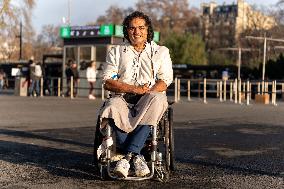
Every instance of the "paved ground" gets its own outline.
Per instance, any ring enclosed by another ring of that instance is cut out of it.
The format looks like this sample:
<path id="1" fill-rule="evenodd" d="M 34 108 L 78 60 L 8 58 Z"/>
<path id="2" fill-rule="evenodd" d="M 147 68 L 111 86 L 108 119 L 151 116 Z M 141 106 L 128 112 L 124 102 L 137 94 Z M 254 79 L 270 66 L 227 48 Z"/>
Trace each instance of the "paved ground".
<path id="1" fill-rule="evenodd" d="M 172 176 L 168 183 L 160 183 L 156 181 L 131 182 L 113 181 L 101 181 L 97 176 L 92 161 L 94 130 L 97 110 L 103 102 L 99 100 L 91 101 L 82 98 L 72 100 L 64 98 L 47 97 L 43 98 L 34 98 L 7 96 L 0 96 L 0 188 L 58 188 L 62 189 L 79 188 L 237 188 L 284 188 L 283 178 L 284 174 L 284 103 L 278 102 L 278 106 L 253 104 L 249 106 L 243 105 L 236 105 L 230 102 L 220 103 L 216 100 L 209 100 L 207 105 L 196 99 L 190 102 L 184 102 L 173 105 L 174 109 L 174 123 L 177 170 Z"/>

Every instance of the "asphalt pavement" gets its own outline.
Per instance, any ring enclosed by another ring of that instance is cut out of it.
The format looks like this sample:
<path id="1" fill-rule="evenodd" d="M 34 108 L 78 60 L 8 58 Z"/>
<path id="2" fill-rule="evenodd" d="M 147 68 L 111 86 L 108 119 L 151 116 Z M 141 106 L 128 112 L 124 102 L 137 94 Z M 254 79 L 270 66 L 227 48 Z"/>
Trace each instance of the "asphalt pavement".
<path id="1" fill-rule="evenodd" d="M 0 188 L 37 188 L 41 189 L 52 188 L 68 189 L 87 188 L 230 188 L 234 189 L 245 188 L 259 189 L 264 188 L 284 188 L 284 102 L 278 102 L 278 106 L 256 104 L 248 105 L 238 105 L 228 101 L 222 103 L 215 99 L 208 99 L 207 105 L 197 98 L 189 102 L 185 100 L 173 105 L 174 111 L 175 152 L 177 169 L 171 176 L 169 182 L 161 183 L 155 180 L 139 181 L 103 181 L 98 178 L 93 162 L 93 142 L 97 113 L 103 102 L 99 100 L 89 100 L 85 98 L 76 98 L 72 100 L 68 98 L 46 97 L 34 98 L 30 97 L 2 96 L 0 98 Z"/>

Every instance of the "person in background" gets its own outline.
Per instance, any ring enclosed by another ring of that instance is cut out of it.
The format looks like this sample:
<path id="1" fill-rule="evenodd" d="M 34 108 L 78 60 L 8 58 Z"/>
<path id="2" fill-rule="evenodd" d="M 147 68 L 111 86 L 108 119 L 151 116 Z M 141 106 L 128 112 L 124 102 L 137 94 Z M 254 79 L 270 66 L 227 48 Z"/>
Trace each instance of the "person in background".
<path id="1" fill-rule="evenodd" d="M 6 76 L 6 74 L 3 69 L 0 69 L 0 92 L 2 92 L 2 90 L 4 87 Z"/>
<path id="2" fill-rule="evenodd" d="M 41 63 L 39 62 L 35 63 L 37 64 L 33 63 L 30 66 L 30 78 L 31 82 L 29 83 L 31 83 L 29 89 L 29 96 L 33 96 L 34 89 L 36 92 L 36 96 L 39 97 L 40 95 L 40 80 L 42 76 L 42 72 Z"/>
<path id="3" fill-rule="evenodd" d="M 72 74 L 73 78 L 73 96 L 76 97 L 78 93 L 78 89 L 80 80 L 78 68 L 76 62 L 72 62 L 71 67 Z"/>
<path id="4" fill-rule="evenodd" d="M 79 78 L 79 71 L 78 71 L 76 62 L 71 59 L 69 59 L 67 64 L 66 66 L 65 73 L 67 81 L 67 90 L 65 94 L 67 97 L 71 95 L 70 93 L 71 91 L 71 77 L 73 77 L 73 96 L 76 97 L 77 95 L 78 87 L 80 79 Z"/>
<path id="5" fill-rule="evenodd" d="M 89 89 L 89 99 L 95 99 L 95 95 L 94 97 L 93 92 L 95 86 L 96 78 L 96 62 L 94 61 L 93 60 L 90 64 L 90 65 L 87 69 L 86 73 L 87 79 L 89 83 L 90 88 Z"/>
<path id="6" fill-rule="evenodd" d="M 71 86 L 71 77 L 73 76 L 71 68 L 71 64 L 73 63 L 73 60 L 69 59 L 66 65 L 65 71 L 66 79 L 67 90 L 65 94 L 66 97 L 70 96 Z"/>

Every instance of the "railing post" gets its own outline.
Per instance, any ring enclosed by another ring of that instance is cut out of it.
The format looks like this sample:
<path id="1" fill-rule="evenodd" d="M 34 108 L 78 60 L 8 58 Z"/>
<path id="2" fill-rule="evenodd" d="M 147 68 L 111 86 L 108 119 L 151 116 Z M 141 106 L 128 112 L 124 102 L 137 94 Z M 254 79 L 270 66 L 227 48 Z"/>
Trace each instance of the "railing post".
<path id="1" fill-rule="evenodd" d="M 58 86 L 57 87 L 58 91 L 57 94 L 58 92 L 58 97 L 62 96 L 61 95 L 61 78 L 58 78 Z"/>
<path id="2" fill-rule="evenodd" d="M 237 99 L 238 95 L 238 83 L 237 79 L 235 79 L 234 86 L 234 92 L 235 104 L 239 103 L 238 102 L 238 97 Z"/>
<path id="3" fill-rule="evenodd" d="M 72 100 L 74 97 L 73 92 L 74 88 L 73 90 L 73 84 L 74 80 L 73 82 L 73 76 L 71 76 L 70 86 L 71 84 L 70 89 L 70 96 Z"/>
<path id="4" fill-rule="evenodd" d="M 188 83 L 188 101 L 192 100 L 191 99 L 190 88 L 190 81 L 189 79 L 187 85 Z"/>
<path id="5" fill-rule="evenodd" d="M 246 100 L 246 82 L 243 82 L 243 88 L 244 100 Z"/>
<path id="6" fill-rule="evenodd" d="M 207 90 L 206 89 L 207 82 L 205 77 L 204 79 L 203 84 L 204 85 L 203 89 L 204 95 L 203 96 L 203 100 L 205 104 L 207 103 L 206 94 Z"/>
<path id="7" fill-rule="evenodd" d="M 40 95 L 42 98 L 43 94 L 43 77 L 41 77 L 40 80 Z"/>
<path id="8" fill-rule="evenodd" d="M 226 90 L 226 80 L 224 80 L 224 87 L 223 91 L 224 93 L 223 98 L 225 102 L 226 100 L 226 95 L 227 97 Z"/>
<path id="9" fill-rule="evenodd" d="M 241 101 L 241 92 L 242 94 L 241 85 L 241 78 L 238 82 L 238 94 L 239 104 L 243 103 Z"/>
<path id="10" fill-rule="evenodd" d="M 284 98 L 284 83 L 282 83 L 281 86 L 282 88 L 281 93 L 282 101 Z"/>
<path id="11" fill-rule="evenodd" d="M 220 98 L 220 102 L 222 102 L 222 88 L 223 82 L 221 81 L 219 82 L 220 86 L 219 88 L 220 92 L 219 96 Z"/>
<path id="12" fill-rule="evenodd" d="M 219 82 L 217 80 L 217 84 L 216 87 L 217 85 L 216 94 L 217 99 L 219 96 L 219 89 L 220 91 L 219 86 Z"/>
<path id="13" fill-rule="evenodd" d="M 264 85 L 264 80 L 262 80 L 262 84 L 261 93 L 263 95 L 265 90 L 263 89 L 265 88 Z"/>
<path id="14" fill-rule="evenodd" d="M 174 84 L 175 82 L 175 90 L 174 94 L 175 92 L 174 96 L 175 98 L 175 102 L 178 102 L 177 91 L 178 89 L 177 84 L 178 86 L 177 78 L 176 76 L 175 80 Z"/>
<path id="15" fill-rule="evenodd" d="M 180 79 L 178 79 L 178 101 L 180 101 Z"/>
<path id="16" fill-rule="evenodd" d="M 249 105 L 249 92 L 250 94 L 249 87 L 249 80 L 248 79 L 246 85 L 247 83 L 246 97 L 246 105 Z"/>
<path id="17" fill-rule="evenodd" d="M 233 95 L 233 84 L 230 80 L 230 101 L 233 101 L 232 97 Z"/>

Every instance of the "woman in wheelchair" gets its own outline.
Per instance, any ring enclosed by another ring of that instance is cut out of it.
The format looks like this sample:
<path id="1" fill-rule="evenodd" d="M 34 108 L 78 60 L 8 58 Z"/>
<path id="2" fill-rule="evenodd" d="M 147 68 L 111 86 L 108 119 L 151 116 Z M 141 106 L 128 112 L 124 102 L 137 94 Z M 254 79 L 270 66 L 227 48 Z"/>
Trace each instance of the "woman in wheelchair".
<path id="1" fill-rule="evenodd" d="M 117 146 L 124 155 L 124 158 L 118 161 L 114 169 L 114 173 L 119 177 L 127 178 L 130 167 L 130 163 L 134 164 L 135 173 L 137 177 L 143 177 L 150 173 L 150 171 L 143 157 L 140 153 L 150 132 L 152 126 L 157 126 L 168 106 L 167 98 L 165 92 L 167 88 L 171 83 L 173 79 L 173 75 L 172 64 L 168 48 L 156 44 L 153 40 L 153 30 L 150 18 L 142 12 L 135 11 L 124 19 L 123 24 L 123 32 L 126 40 L 125 44 L 113 47 L 109 52 L 107 56 L 107 60 L 103 70 L 104 89 L 111 91 L 111 97 L 106 100 L 100 111 L 100 127 L 102 134 L 108 124 L 112 129 L 116 136 L 116 142 Z"/>

